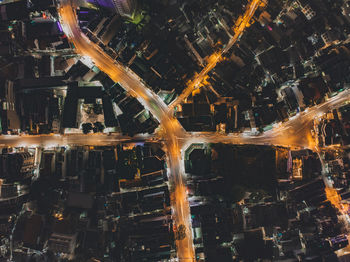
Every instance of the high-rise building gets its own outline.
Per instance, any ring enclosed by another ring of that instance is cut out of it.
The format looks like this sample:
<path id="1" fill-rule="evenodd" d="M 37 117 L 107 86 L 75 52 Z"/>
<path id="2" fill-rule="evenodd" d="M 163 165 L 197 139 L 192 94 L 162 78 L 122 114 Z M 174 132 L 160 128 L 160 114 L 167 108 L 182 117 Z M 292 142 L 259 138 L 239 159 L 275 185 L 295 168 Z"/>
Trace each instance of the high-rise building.
<path id="1" fill-rule="evenodd" d="M 112 0 L 88 0 L 86 1 L 97 6 L 99 6 L 109 9 L 114 9 L 114 5 Z"/>
<path id="2" fill-rule="evenodd" d="M 112 0 L 116 9 L 117 9 L 118 13 L 122 16 L 132 16 L 135 10 L 135 4 L 134 0 Z"/>
<path id="3" fill-rule="evenodd" d="M 106 8 L 112 8 L 118 13 L 122 16 L 128 17 L 132 17 L 134 15 L 136 8 L 136 4 L 135 0 L 87 0 L 90 2 L 97 5 L 102 6 Z"/>
<path id="4" fill-rule="evenodd" d="M 11 181 L 18 181 L 25 178 L 32 176 L 32 172 L 34 168 L 34 156 L 27 152 L 18 152 L 16 153 L 8 153 L 0 155 L 0 178 L 5 179 Z"/>

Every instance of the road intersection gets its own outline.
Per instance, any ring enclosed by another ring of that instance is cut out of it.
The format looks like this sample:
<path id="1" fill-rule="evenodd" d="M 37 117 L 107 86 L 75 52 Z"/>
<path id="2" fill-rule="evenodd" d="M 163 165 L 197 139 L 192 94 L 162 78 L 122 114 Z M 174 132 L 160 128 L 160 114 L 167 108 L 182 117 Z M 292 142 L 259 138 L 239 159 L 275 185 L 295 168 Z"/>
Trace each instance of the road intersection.
<path id="1" fill-rule="evenodd" d="M 140 135 L 133 138 L 116 134 L 66 135 L 12 136 L 0 136 L 0 146 L 44 146 L 87 145 L 106 146 L 124 142 L 150 141 L 164 142 L 169 170 L 170 191 L 173 195 L 172 207 L 174 223 L 177 227 L 184 226 L 186 233 L 186 237 L 176 241 L 178 261 L 195 261 L 195 254 L 192 237 L 190 209 L 186 191 L 185 176 L 182 153 L 191 143 L 215 143 L 275 145 L 296 148 L 306 148 L 315 149 L 315 144 L 312 135 L 313 119 L 320 116 L 329 110 L 350 100 L 350 90 L 346 90 L 321 104 L 310 108 L 285 122 L 277 124 L 270 130 L 259 135 L 255 135 L 248 133 L 224 134 L 218 133 L 187 133 L 173 115 L 172 108 L 190 93 L 213 67 L 218 63 L 222 54 L 228 50 L 239 38 L 260 4 L 260 0 L 253 0 L 248 6 L 242 21 L 239 25 L 229 43 L 224 49 L 221 54 L 214 57 L 212 62 L 207 65 L 199 75 L 198 79 L 194 81 L 190 89 L 185 90 L 184 95 L 180 95 L 173 105 L 169 107 L 133 72 L 107 55 L 101 47 L 91 41 L 81 32 L 77 19 L 74 2 L 67 0 L 61 0 L 59 8 L 60 21 L 63 29 L 78 54 L 89 57 L 98 68 L 105 73 L 114 81 L 119 83 L 133 96 L 138 99 L 143 106 L 152 113 L 159 122 L 161 131 L 154 135 Z"/>

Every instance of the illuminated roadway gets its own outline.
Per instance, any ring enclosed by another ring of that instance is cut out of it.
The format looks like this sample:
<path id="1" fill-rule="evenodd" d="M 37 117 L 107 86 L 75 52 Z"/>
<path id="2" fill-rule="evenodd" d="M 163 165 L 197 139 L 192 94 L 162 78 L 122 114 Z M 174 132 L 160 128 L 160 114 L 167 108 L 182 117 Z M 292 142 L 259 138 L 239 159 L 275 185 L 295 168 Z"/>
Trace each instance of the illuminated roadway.
<path id="1" fill-rule="evenodd" d="M 286 122 L 276 124 L 272 129 L 256 136 L 242 133 L 222 134 L 209 132 L 205 133 L 192 133 L 185 139 L 186 145 L 184 148 L 191 143 L 202 143 L 206 142 L 215 143 L 246 144 L 251 144 L 270 145 L 299 148 L 308 148 L 314 150 L 316 149 L 315 138 L 312 137 L 311 131 L 313 128 L 313 119 L 321 116 L 328 111 L 340 106 L 345 103 L 350 101 L 350 90 L 346 90 L 329 99 L 325 102 L 319 105 L 309 108 L 286 121 Z"/>
<path id="2" fill-rule="evenodd" d="M 170 110 L 173 110 L 175 106 L 184 101 L 200 83 L 204 80 L 207 75 L 216 65 L 220 61 L 222 57 L 237 41 L 243 33 L 245 29 L 249 24 L 255 12 L 260 5 L 265 3 L 261 0 L 252 0 L 248 5 L 245 13 L 241 19 L 242 19 L 238 26 L 234 28 L 235 33 L 230 39 L 227 45 L 223 49 L 220 53 L 215 53 L 211 55 L 208 59 L 208 63 L 202 70 L 199 74 L 196 75 L 194 79 L 190 82 L 184 90 L 169 106 Z"/>
<path id="3" fill-rule="evenodd" d="M 169 109 L 161 99 L 147 87 L 137 75 L 109 57 L 101 48 L 89 40 L 81 31 L 78 24 L 73 3 L 66 0 L 60 2 L 59 14 L 62 26 L 64 31 L 75 47 L 77 52 L 90 58 L 99 69 L 107 74 L 113 81 L 118 82 L 147 108 L 161 124 L 162 132 L 165 139 L 166 137 L 166 145 L 170 175 L 169 179 L 170 185 L 170 189 L 173 193 L 173 199 L 176 201 L 172 201 L 173 218 L 176 225 L 184 225 L 186 229 L 186 238 L 176 241 L 177 249 L 177 256 L 180 261 L 195 261 L 194 250 L 191 229 L 190 210 L 185 187 L 181 162 L 181 155 L 177 137 L 183 135 L 184 131 L 178 121 L 169 114 Z"/>
<path id="4" fill-rule="evenodd" d="M 313 126 L 313 119 L 345 103 L 350 101 L 350 90 L 346 90 L 329 99 L 325 102 L 321 104 L 307 109 L 283 123 L 275 124 L 272 129 L 259 135 L 253 135 L 242 133 L 236 133 L 224 134 L 212 132 L 180 132 L 177 137 L 181 149 L 186 149 L 188 144 L 195 143 L 218 143 L 274 145 L 278 146 L 315 149 L 314 139 L 311 136 L 311 130 Z M 82 146 L 86 145 L 99 146 L 107 146 L 114 145 L 118 142 L 136 142 L 140 141 L 147 142 L 154 142 L 167 141 L 166 137 L 153 134 L 139 135 L 131 137 L 122 135 L 117 133 L 107 134 L 96 133 L 87 135 L 81 134 L 76 134 L 60 135 L 56 134 L 46 135 L 24 135 L 20 136 L 10 135 L 0 135 L 0 146 L 11 146 L 15 147 L 36 146 L 49 147 L 70 145 Z"/>
<path id="5" fill-rule="evenodd" d="M 74 45 L 77 52 L 90 58 L 99 69 L 107 74 L 113 81 L 118 82 L 147 108 L 161 124 L 163 138 L 165 138 L 170 172 L 170 188 L 173 193 L 172 210 L 173 208 L 174 221 L 177 226 L 184 225 L 187 232 L 186 237 L 182 240 L 176 240 L 177 250 L 177 256 L 180 261 L 194 261 L 195 259 L 191 229 L 190 210 L 183 176 L 184 172 L 181 157 L 181 152 L 178 138 L 186 138 L 186 134 L 177 120 L 172 116 L 171 111 L 165 104 L 160 97 L 150 90 L 136 74 L 111 58 L 97 45 L 90 41 L 80 30 L 77 20 L 74 6 L 72 1 L 66 0 L 61 0 L 59 12 L 61 23 L 64 31 Z M 220 55 L 214 55 L 205 69 L 200 73 L 198 78 L 193 83 L 193 89 L 216 64 L 219 60 L 222 54 L 226 52 L 238 39 L 251 19 L 259 5 L 261 0 L 253 0 L 249 5 L 240 25 L 236 28 L 234 37 L 230 41 Z M 186 140 L 180 139 L 184 142 Z"/>
<path id="6" fill-rule="evenodd" d="M 313 119 L 345 103 L 350 101 L 350 90 L 346 90 L 329 99 L 325 102 L 319 105 L 310 108 L 282 123 L 275 124 L 272 129 L 259 135 L 252 135 L 248 133 L 236 133 L 224 134 L 212 132 L 179 132 L 175 139 L 177 139 L 181 150 L 185 150 L 190 143 L 218 143 L 241 144 L 250 144 L 271 145 L 289 147 L 315 149 L 314 138 L 312 138 L 311 131 L 313 127 Z M 87 135 L 81 134 L 57 135 L 59 134 L 49 135 L 24 135 L 20 136 L 10 135 L 4 135 L 0 136 L 0 146 L 11 146 L 16 147 L 35 146 L 50 147 L 70 145 L 71 146 L 82 146 L 86 145 L 99 146 L 109 146 L 125 142 L 153 142 L 168 141 L 166 134 L 162 137 L 156 134 L 148 135 L 138 135 L 131 137 L 115 133 L 109 134 L 96 133 Z"/>
<path id="7" fill-rule="evenodd" d="M 246 135 L 242 133 L 238 134 L 200 133 L 186 133 L 163 101 L 145 85 L 141 79 L 133 72 L 112 59 L 98 46 L 89 40 L 81 31 L 78 25 L 74 7 L 69 0 L 61 0 L 59 11 L 61 23 L 64 31 L 76 48 L 77 53 L 89 57 L 99 69 L 107 74 L 113 81 L 118 82 L 132 95 L 136 97 L 158 120 L 161 125 L 161 131 L 156 135 L 129 137 L 114 134 L 110 135 L 103 134 L 83 135 L 51 135 L 29 136 L 9 136 L 0 136 L 0 146 L 19 146 L 36 145 L 40 146 L 69 145 L 112 145 L 120 142 L 137 141 L 165 141 L 170 173 L 169 179 L 172 196 L 172 211 L 174 222 L 177 226 L 182 225 L 186 227 L 186 238 L 176 241 L 178 261 L 195 261 L 194 249 L 191 230 L 190 210 L 184 180 L 184 168 L 181 154 L 188 145 L 193 142 L 208 142 L 215 143 L 220 142 L 238 144 L 265 144 L 292 147 L 299 147 L 314 148 L 313 140 L 311 136 L 312 120 L 316 117 L 334 107 L 341 104 L 350 99 L 350 91 L 347 90 L 329 100 L 321 105 L 311 108 L 286 122 L 278 124 L 275 128 L 258 136 Z M 260 1 L 254 0 L 245 15 L 246 19 L 240 25 L 235 35 L 239 36 L 251 18 Z M 237 41 L 233 37 L 231 46 Z"/>
<path id="8" fill-rule="evenodd" d="M 58 134 L 38 135 L 0 135 L 0 147 L 6 146 L 15 147 L 42 147 L 46 148 L 66 146 L 67 145 L 74 146 L 95 145 L 108 146 L 115 145 L 116 141 L 119 141 L 120 143 L 137 142 L 148 142 L 159 141 L 159 138 L 154 135 L 139 135 L 132 137 L 122 135 L 114 133 L 109 135 L 107 134 L 96 133 L 94 134 L 76 134 L 62 135 Z"/>

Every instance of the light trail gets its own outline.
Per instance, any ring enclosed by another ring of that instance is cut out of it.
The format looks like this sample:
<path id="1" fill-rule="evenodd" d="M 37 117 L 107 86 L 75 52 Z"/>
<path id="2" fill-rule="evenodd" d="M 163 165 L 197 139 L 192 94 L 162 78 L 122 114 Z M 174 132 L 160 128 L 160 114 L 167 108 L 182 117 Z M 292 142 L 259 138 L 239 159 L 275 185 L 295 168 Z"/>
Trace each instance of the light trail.
<path id="1" fill-rule="evenodd" d="M 312 136 L 311 131 L 313 127 L 313 120 L 323 114 L 341 105 L 350 100 L 350 90 L 345 90 L 322 104 L 307 109 L 307 112 L 302 112 L 285 122 L 281 123 L 272 129 L 259 135 L 247 135 L 243 133 L 238 133 L 224 134 L 209 132 L 197 132 L 187 133 L 183 140 L 185 145 L 189 145 L 193 143 L 217 143 L 240 144 L 278 145 L 279 146 L 295 148 L 307 148 L 313 150 L 315 149 L 315 142 Z"/>
<path id="2" fill-rule="evenodd" d="M 169 106 L 169 110 L 173 110 L 175 106 L 182 102 L 192 93 L 194 89 L 198 87 L 206 77 L 209 72 L 217 65 L 217 63 L 221 61 L 223 55 L 228 52 L 241 36 L 251 20 L 259 6 L 264 4 L 263 0 L 252 0 L 248 5 L 245 13 L 241 19 L 241 21 L 238 26 L 234 29 L 235 33 L 230 39 L 228 43 L 225 47 L 221 52 L 212 54 L 208 59 L 208 63 L 202 70 L 199 74 L 197 74 L 193 80 L 189 82 L 187 86 L 183 91 Z"/>
<path id="3" fill-rule="evenodd" d="M 150 90 L 136 74 L 111 58 L 97 45 L 89 40 L 80 30 L 76 17 L 74 3 L 67 0 L 61 0 L 60 5 L 59 12 L 61 24 L 65 32 L 75 47 L 77 52 L 90 58 L 100 70 L 106 73 L 113 81 L 118 82 L 129 92 L 139 100 L 154 116 L 161 124 L 166 140 L 166 147 L 168 155 L 168 161 L 170 172 L 170 189 L 175 195 L 172 202 L 173 215 L 174 221 L 177 226 L 184 225 L 187 233 L 184 239 L 176 241 L 177 249 L 177 256 L 180 261 L 195 261 L 194 249 L 191 229 L 190 210 L 185 188 L 183 173 L 181 167 L 180 149 L 177 138 L 182 136 L 184 131 L 180 124 L 174 117 L 169 114 L 168 108 L 158 95 Z"/>
<path id="4" fill-rule="evenodd" d="M 117 143 L 144 142 L 161 142 L 162 139 L 154 135 L 138 135 L 133 137 L 125 136 L 118 134 L 113 133 L 109 135 L 100 133 L 95 133 L 93 134 L 70 134 L 62 135 L 58 134 L 36 135 L 4 135 L 0 136 L 0 147 L 10 146 L 13 147 L 37 147 L 35 146 L 44 147 L 50 147 L 57 146 L 55 147 L 72 146 L 82 146 L 86 145 L 90 146 L 111 146 Z"/>
<path id="5" fill-rule="evenodd" d="M 180 156 L 180 149 L 184 149 L 192 143 L 217 143 L 240 144 L 259 144 L 278 145 L 286 147 L 307 148 L 314 150 L 315 144 L 311 135 L 311 130 L 313 126 L 313 120 L 327 112 L 344 104 L 350 100 L 350 90 L 345 90 L 322 104 L 307 109 L 307 111 L 302 112 L 285 122 L 280 123 L 270 130 L 260 135 L 251 135 L 243 133 L 236 133 L 224 134 L 213 132 L 188 132 L 176 131 L 177 124 L 177 120 L 173 117 L 169 126 L 173 125 L 176 132 L 176 146 L 170 147 L 169 154 L 175 157 Z M 100 133 L 83 135 L 84 134 L 54 135 L 38 135 L 10 136 L 4 135 L 0 136 L 0 145 L 7 146 L 34 145 L 39 145 L 56 144 L 61 146 L 68 145 L 113 145 L 117 143 L 137 141 L 157 142 L 168 141 L 168 132 L 162 128 L 158 134 L 152 135 L 139 135 L 132 137 L 125 136 L 118 134 L 113 134 L 109 135 Z"/>
<path id="6" fill-rule="evenodd" d="M 40 146 L 57 145 L 114 145 L 121 142 L 138 141 L 158 141 L 162 138 L 165 142 L 170 172 L 169 182 L 172 193 L 172 206 L 174 223 L 178 227 L 183 224 L 186 229 L 186 238 L 176 241 L 178 261 L 195 261 L 194 249 L 191 230 L 190 210 L 185 185 L 183 158 L 181 155 L 190 143 L 204 143 L 208 142 L 215 143 L 246 144 L 260 144 L 279 145 L 287 147 L 298 147 L 313 148 L 313 140 L 310 132 L 314 118 L 343 103 L 350 99 L 350 90 L 345 91 L 322 104 L 309 109 L 306 113 L 302 113 L 294 118 L 259 136 L 245 135 L 240 133 L 226 135 L 215 133 L 186 133 L 166 105 L 155 93 L 151 91 L 137 75 L 127 68 L 112 59 L 98 46 L 90 41 L 81 31 L 78 25 L 73 2 L 66 0 L 61 0 L 59 10 L 60 20 L 64 31 L 74 45 L 78 53 L 90 57 L 97 67 L 108 75 L 113 81 L 118 82 L 129 92 L 139 100 L 160 122 L 162 131 L 161 136 L 138 136 L 133 138 L 117 135 L 94 134 L 90 135 L 61 135 L 19 136 L 0 136 L 0 146 L 25 146 L 36 145 Z M 253 0 L 249 6 L 245 16 L 247 20 L 239 26 L 236 32 L 242 32 L 258 7 L 260 0 Z M 225 49 L 229 49 L 237 39 L 233 38 L 230 43 Z M 220 58 L 215 56 L 214 61 Z"/>

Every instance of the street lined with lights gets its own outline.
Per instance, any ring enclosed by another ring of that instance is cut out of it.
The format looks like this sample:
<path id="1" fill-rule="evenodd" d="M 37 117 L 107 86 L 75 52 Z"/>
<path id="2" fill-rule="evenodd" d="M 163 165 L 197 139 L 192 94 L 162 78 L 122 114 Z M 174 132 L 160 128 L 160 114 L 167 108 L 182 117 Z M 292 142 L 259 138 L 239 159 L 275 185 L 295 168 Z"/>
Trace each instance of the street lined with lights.
<path id="1" fill-rule="evenodd" d="M 194 250 L 191 230 L 190 209 L 186 194 L 183 172 L 181 168 L 181 155 L 177 137 L 183 136 L 184 131 L 178 121 L 170 115 L 167 107 L 161 98 L 147 88 L 137 75 L 109 57 L 100 47 L 90 41 L 81 31 L 78 24 L 73 3 L 67 0 L 63 0 L 60 4 L 59 14 L 63 28 L 75 47 L 78 53 L 84 55 L 89 56 L 98 68 L 109 76 L 113 81 L 118 82 L 128 91 L 140 101 L 154 116 L 160 123 L 166 139 L 166 147 L 168 154 L 168 163 L 170 171 L 170 189 L 175 195 L 172 205 L 174 221 L 175 225 L 184 225 L 186 230 L 186 238 L 176 241 L 177 249 L 177 256 L 180 261 L 194 261 Z"/>
<path id="2" fill-rule="evenodd" d="M 237 25 L 234 29 L 234 35 L 230 39 L 228 43 L 221 52 L 212 54 L 208 59 L 208 63 L 207 64 L 200 73 L 196 75 L 194 79 L 190 81 L 188 85 L 183 91 L 169 106 L 170 110 L 173 110 L 176 106 L 184 101 L 194 90 L 194 89 L 198 87 L 206 77 L 209 72 L 216 66 L 218 62 L 220 62 L 224 54 L 227 53 L 242 35 L 245 29 L 249 24 L 255 12 L 260 5 L 265 5 L 264 1 L 260 0 L 252 0 L 247 6 L 245 14 L 241 17 L 240 17 L 236 23 Z"/>
<path id="3" fill-rule="evenodd" d="M 69 0 L 61 0 L 59 12 L 62 28 L 80 55 L 89 57 L 94 64 L 114 81 L 120 83 L 130 94 L 138 99 L 153 115 L 161 124 L 160 131 L 155 135 L 136 136 L 132 138 L 116 134 L 109 135 L 105 134 L 83 135 L 78 134 L 66 135 L 13 136 L 0 136 L 0 142 L 1 146 L 28 147 L 49 147 L 69 145 L 85 145 L 108 146 L 123 142 L 150 141 L 165 142 L 168 159 L 170 189 L 172 193 L 172 206 L 174 223 L 178 228 L 183 225 L 186 232 L 186 238 L 176 241 L 177 249 L 177 256 L 180 261 L 195 261 L 195 255 L 192 237 L 190 209 L 186 191 L 185 177 L 182 154 L 191 143 L 221 143 L 244 144 L 263 144 L 290 147 L 315 149 L 315 144 L 311 132 L 314 118 L 319 116 L 331 109 L 344 103 L 350 99 L 350 90 L 346 90 L 322 104 L 308 109 L 291 119 L 260 135 L 256 135 L 240 133 L 234 134 L 206 133 L 187 133 L 173 115 L 171 109 L 186 98 L 203 80 L 209 71 L 213 69 L 220 60 L 223 54 L 227 52 L 240 37 L 252 18 L 255 12 L 262 2 L 261 0 L 252 0 L 228 44 L 219 54 L 214 54 L 209 60 L 208 64 L 189 85 L 169 108 L 159 96 L 149 89 L 143 81 L 132 71 L 111 58 L 96 44 L 90 41 L 80 30 L 75 11 L 76 9 L 73 2 Z"/>

